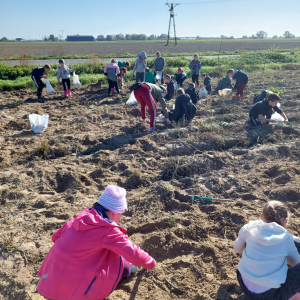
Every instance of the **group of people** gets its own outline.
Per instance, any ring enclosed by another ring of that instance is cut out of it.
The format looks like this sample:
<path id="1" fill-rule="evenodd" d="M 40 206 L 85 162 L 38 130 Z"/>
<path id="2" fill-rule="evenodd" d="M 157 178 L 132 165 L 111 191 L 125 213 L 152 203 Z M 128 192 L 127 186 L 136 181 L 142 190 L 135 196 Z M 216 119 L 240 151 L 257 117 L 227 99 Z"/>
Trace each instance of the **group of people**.
<path id="1" fill-rule="evenodd" d="M 186 121 L 190 122 L 196 113 L 196 105 L 199 104 L 199 75 L 203 82 L 203 86 L 209 95 L 215 92 L 216 93 L 224 89 L 231 89 L 232 93 L 236 91 L 235 99 L 239 98 L 243 99 L 244 91 L 249 79 L 247 74 L 240 70 L 229 69 L 226 76 L 220 80 L 214 92 L 212 91 L 211 78 L 205 73 L 200 75 L 201 65 L 198 54 L 194 54 L 194 59 L 190 62 L 189 66 L 192 76 L 192 82 L 188 84 L 188 89 L 182 90 L 183 84 L 187 77 L 182 68 L 178 68 L 177 73 L 173 75 L 164 74 L 165 66 L 165 61 L 160 52 L 156 52 L 156 58 L 153 66 L 154 74 L 147 67 L 147 56 L 145 51 L 142 51 L 136 60 L 133 69 L 133 75 L 137 83 L 141 82 L 141 84 L 135 86 L 134 93 L 137 100 L 141 105 L 141 109 L 142 121 L 146 123 L 146 105 L 149 109 L 151 114 L 149 132 L 155 131 L 155 121 L 157 113 L 156 101 L 160 102 L 162 108 L 162 112 L 167 122 L 177 122 L 184 116 Z M 288 119 L 284 113 L 279 107 L 280 96 L 269 91 L 263 91 L 260 95 L 256 95 L 253 101 L 253 106 L 249 112 L 250 124 L 254 126 L 260 125 L 264 122 L 271 123 L 274 111 L 281 115 L 284 123 L 288 123 Z M 119 94 L 121 89 L 124 85 L 124 78 L 131 63 L 113 59 L 105 66 L 104 73 L 108 82 L 108 96 L 115 91 Z M 70 85 L 70 73 L 75 71 L 67 67 L 63 59 L 60 59 L 57 74 L 58 83 L 62 81 L 65 97 L 69 98 L 71 94 Z M 38 98 L 43 98 L 42 91 L 45 85 L 41 78 L 47 79 L 46 73 L 50 71 L 51 66 L 47 63 L 44 67 L 33 69 L 31 76 L 37 88 Z M 166 102 L 176 96 L 175 107 L 168 112 Z M 232 85 L 232 80 L 236 80 L 235 86 Z"/>
<path id="2" fill-rule="evenodd" d="M 40 279 L 37 289 L 41 294 L 49 299 L 55 300 L 74 299 L 78 300 L 89 299 L 103 299 L 113 292 L 117 285 L 124 279 L 137 272 L 139 265 L 150 270 L 155 268 L 156 263 L 155 259 L 131 242 L 125 234 L 126 230 L 118 225 L 122 215 L 127 209 L 126 190 L 118 186 L 108 185 L 97 201 L 89 208 L 85 209 L 52 234 L 53 245 L 38 271 Z M 300 270 L 300 257 L 294 242 L 300 239 L 285 230 L 290 218 L 290 212 L 284 203 L 277 201 L 271 201 L 266 203 L 258 220 L 251 221 L 241 228 L 234 244 L 234 251 L 243 254 L 237 266 L 237 279 L 243 292 L 252 300 L 277 300 L 300 299 L 295 296 L 300 290 L 299 274 Z"/>

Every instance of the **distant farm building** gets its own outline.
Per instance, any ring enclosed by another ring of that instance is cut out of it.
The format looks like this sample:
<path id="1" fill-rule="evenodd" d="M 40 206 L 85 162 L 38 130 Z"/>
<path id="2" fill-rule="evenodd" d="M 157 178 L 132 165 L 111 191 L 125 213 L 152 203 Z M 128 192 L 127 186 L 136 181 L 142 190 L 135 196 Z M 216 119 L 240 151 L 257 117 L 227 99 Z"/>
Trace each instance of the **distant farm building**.
<path id="1" fill-rule="evenodd" d="M 23 41 L 23 39 L 21 38 L 16 38 L 17 43 L 18 42 Z"/>
<path id="2" fill-rule="evenodd" d="M 83 35 L 75 35 L 71 36 L 67 36 L 67 39 L 65 40 L 70 41 L 79 41 L 77 42 L 84 41 L 93 41 L 95 40 L 93 36 Z"/>

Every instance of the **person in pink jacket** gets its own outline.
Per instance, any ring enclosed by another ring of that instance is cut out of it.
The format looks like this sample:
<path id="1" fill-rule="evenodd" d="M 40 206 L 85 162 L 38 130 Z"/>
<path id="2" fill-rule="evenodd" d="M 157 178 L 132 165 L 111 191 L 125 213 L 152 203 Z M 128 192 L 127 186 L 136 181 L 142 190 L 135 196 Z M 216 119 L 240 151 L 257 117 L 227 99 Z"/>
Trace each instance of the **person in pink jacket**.
<path id="1" fill-rule="evenodd" d="M 109 97 L 111 92 L 115 90 L 116 90 L 119 95 L 119 90 L 117 80 L 118 82 L 118 77 L 120 77 L 121 76 L 119 66 L 118 68 L 117 60 L 112 58 L 111 63 L 107 64 L 104 69 L 104 73 L 107 78 L 109 86 L 108 87 L 108 94 L 107 96 Z"/>
<path id="2" fill-rule="evenodd" d="M 52 239 L 54 244 L 43 262 L 38 272 L 40 279 L 37 289 L 41 294 L 49 299 L 56 300 L 102 300 L 113 292 L 120 280 L 129 276 L 137 271 L 137 266 L 141 266 L 150 270 L 154 268 L 156 263 L 153 258 L 129 240 L 125 234 L 126 230 L 117 225 L 122 215 L 127 208 L 126 194 L 126 190 L 117 186 L 109 185 L 92 208 L 85 209 L 71 220 L 66 223 L 53 234 Z"/>

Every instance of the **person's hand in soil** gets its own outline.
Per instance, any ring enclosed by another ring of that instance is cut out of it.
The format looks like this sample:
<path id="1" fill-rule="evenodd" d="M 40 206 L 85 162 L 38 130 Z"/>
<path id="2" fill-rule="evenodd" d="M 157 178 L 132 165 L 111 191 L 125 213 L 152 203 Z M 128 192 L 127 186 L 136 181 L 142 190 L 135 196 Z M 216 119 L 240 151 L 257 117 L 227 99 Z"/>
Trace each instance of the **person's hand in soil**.
<path id="1" fill-rule="evenodd" d="M 43 76 L 42 77 L 42 78 L 47 79 L 49 78 L 45 75 Z"/>
<path id="2" fill-rule="evenodd" d="M 166 120 L 167 124 L 171 124 L 171 120 L 170 122 L 169 118 L 166 118 Z"/>

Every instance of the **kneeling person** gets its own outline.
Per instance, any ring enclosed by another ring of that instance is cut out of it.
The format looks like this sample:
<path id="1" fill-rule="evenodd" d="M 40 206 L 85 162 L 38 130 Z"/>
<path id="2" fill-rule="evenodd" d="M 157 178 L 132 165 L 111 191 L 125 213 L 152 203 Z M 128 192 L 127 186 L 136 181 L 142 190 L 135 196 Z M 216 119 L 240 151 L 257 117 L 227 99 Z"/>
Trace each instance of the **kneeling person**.
<path id="1" fill-rule="evenodd" d="M 175 110 L 174 108 L 173 115 L 173 121 L 177 123 L 181 117 L 185 116 L 185 121 L 189 122 L 193 119 L 196 114 L 196 107 L 192 102 L 190 97 L 187 93 L 186 95 L 184 91 L 182 88 L 179 88 L 176 93 Z"/>
<path id="2" fill-rule="evenodd" d="M 268 98 L 258 102 L 252 107 L 249 113 L 249 116 L 253 125 L 256 126 L 261 125 L 263 121 L 266 122 L 272 122 L 271 115 L 272 117 L 273 110 L 279 114 L 284 118 L 284 123 L 288 123 L 288 119 L 285 114 L 277 105 L 279 102 L 280 98 L 277 94 L 273 93 L 275 94 L 271 94 Z"/>
<path id="3" fill-rule="evenodd" d="M 164 79 L 165 83 L 167 87 L 167 93 L 165 97 L 166 100 L 171 100 L 173 98 L 174 94 L 174 85 L 172 81 L 171 80 L 171 76 L 167 74 Z"/>
<path id="4" fill-rule="evenodd" d="M 128 239 L 124 233 L 127 231 L 118 225 L 122 214 L 127 210 L 126 190 L 120 187 L 110 185 L 106 187 L 104 192 L 92 207 L 85 209 L 52 234 L 53 245 L 42 264 L 38 272 L 40 279 L 37 289 L 40 293 L 47 298 L 55 300 L 64 299 L 103 299 L 113 292 L 119 282 L 137 271 L 136 266 L 141 266 L 150 270 L 154 268 L 156 263 L 153 258 Z"/>

